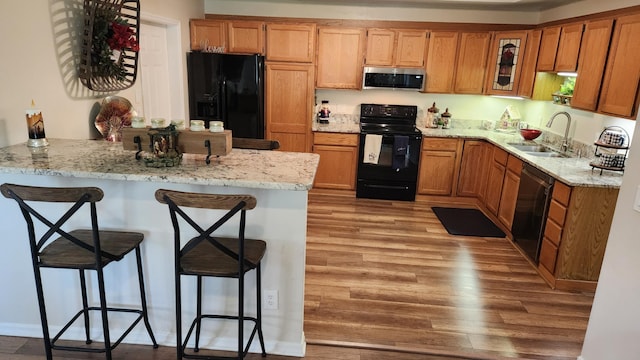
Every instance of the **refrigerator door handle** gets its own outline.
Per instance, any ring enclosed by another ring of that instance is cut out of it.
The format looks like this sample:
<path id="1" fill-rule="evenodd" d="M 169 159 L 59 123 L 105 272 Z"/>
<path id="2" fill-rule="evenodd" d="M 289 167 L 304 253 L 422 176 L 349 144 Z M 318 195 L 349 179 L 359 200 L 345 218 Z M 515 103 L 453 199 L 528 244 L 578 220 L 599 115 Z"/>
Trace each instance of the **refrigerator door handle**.
<path id="1" fill-rule="evenodd" d="M 227 82 L 225 77 L 223 77 L 220 82 L 220 98 L 218 104 L 219 108 L 218 109 L 218 113 L 222 122 L 223 120 L 224 127 L 225 129 L 229 128 L 227 121 Z"/>

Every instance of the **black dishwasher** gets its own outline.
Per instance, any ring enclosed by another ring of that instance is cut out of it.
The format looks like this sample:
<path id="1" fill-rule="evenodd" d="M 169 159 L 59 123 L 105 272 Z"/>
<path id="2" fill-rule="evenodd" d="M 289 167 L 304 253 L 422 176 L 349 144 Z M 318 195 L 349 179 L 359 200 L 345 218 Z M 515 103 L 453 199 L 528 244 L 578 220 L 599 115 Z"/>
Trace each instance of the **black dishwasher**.
<path id="1" fill-rule="evenodd" d="M 516 205 L 512 227 L 512 233 L 514 241 L 535 264 L 538 264 L 539 258 L 539 254 L 554 182 L 554 178 L 537 169 L 532 166 L 525 163 L 521 173 L 518 195 Z"/>

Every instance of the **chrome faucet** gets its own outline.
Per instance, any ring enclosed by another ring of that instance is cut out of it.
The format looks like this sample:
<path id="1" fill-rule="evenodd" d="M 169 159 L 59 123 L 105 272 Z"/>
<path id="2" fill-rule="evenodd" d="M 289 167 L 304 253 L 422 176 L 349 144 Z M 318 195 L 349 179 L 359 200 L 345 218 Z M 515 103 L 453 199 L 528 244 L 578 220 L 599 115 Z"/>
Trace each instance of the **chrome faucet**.
<path id="1" fill-rule="evenodd" d="M 561 111 L 554 114 L 552 116 L 548 122 L 547 121 L 546 127 L 550 128 L 555 118 L 559 115 L 565 115 L 567 119 L 567 124 L 565 130 L 564 138 L 561 147 L 561 151 L 566 152 L 569 148 L 568 135 L 571 124 L 571 117 L 569 113 L 565 111 Z"/>

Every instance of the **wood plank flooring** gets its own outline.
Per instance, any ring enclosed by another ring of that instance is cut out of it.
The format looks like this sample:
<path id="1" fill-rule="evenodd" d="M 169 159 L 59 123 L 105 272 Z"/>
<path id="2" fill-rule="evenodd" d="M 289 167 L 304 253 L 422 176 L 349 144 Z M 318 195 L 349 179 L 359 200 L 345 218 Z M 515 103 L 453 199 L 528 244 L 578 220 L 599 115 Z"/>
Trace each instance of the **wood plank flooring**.
<path id="1" fill-rule="evenodd" d="M 449 235 L 429 208 L 432 204 L 425 201 L 408 202 L 356 199 L 350 194 L 313 190 L 310 195 L 309 207 L 305 302 L 305 335 L 310 344 L 357 344 L 374 348 L 394 349 L 418 353 L 485 359 L 505 358 L 554 359 L 576 359 L 580 353 L 593 298 L 593 293 L 568 292 L 551 290 L 508 239 L 453 236 Z"/>
<path id="2" fill-rule="evenodd" d="M 452 236 L 447 233 L 430 209 L 431 203 L 425 201 L 403 202 L 355 199 L 352 193 L 313 190 L 310 194 L 309 207 L 304 329 L 308 345 L 305 360 L 375 360 L 530 359 L 575 360 L 580 352 L 594 294 L 551 290 L 507 239 Z M 42 339 L 0 336 L 0 360 L 35 360 L 44 358 Z M 175 348 L 122 344 L 114 351 L 114 360 L 130 359 L 175 360 Z M 105 355 L 56 352 L 54 358 L 58 360 L 103 359 Z M 270 360 L 292 360 L 298 358 L 269 355 Z M 262 359 L 258 354 L 252 354 L 248 360 Z"/>

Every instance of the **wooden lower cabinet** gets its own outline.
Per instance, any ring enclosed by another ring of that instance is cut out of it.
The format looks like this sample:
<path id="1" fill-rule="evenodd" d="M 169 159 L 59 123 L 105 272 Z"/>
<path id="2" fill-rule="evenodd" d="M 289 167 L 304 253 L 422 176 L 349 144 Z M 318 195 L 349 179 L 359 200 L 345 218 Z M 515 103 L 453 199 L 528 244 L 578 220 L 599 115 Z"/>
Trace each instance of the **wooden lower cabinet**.
<path id="1" fill-rule="evenodd" d="M 618 195 L 619 189 L 587 187 L 571 187 L 556 180 L 542 243 L 538 268 L 540 273 L 552 287 L 565 290 L 581 290 L 594 291 L 598 280 Z"/>
<path id="2" fill-rule="evenodd" d="M 458 139 L 440 138 L 432 138 L 428 137 L 423 139 L 419 173 L 418 178 L 417 193 L 424 195 L 436 195 L 449 196 L 453 195 L 453 186 L 456 182 L 459 171 L 460 159 L 458 155 L 460 152 L 461 143 Z"/>
<path id="3" fill-rule="evenodd" d="M 358 134 L 319 133 L 315 132 L 314 139 L 313 152 L 320 155 L 320 160 L 313 187 L 322 188 L 350 190 L 355 190 L 356 175 L 358 151 Z"/>
<path id="4" fill-rule="evenodd" d="M 508 156 L 507 152 L 495 146 L 494 145 L 493 152 L 492 161 L 490 161 L 489 173 L 488 173 L 486 189 L 485 204 L 486 208 L 493 214 L 497 216 L 500 204 L 503 184 Z"/>
<path id="5" fill-rule="evenodd" d="M 506 170 L 504 177 L 497 217 L 501 223 L 507 227 L 507 229 L 511 230 L 515 211 L 519 187 L 520 181 L 520 175 L 523 165 L 522 161 L 513 156 L 509 155 Z"/>
<path id="6" fill-rule="evenodd" d="M 488 163 L 489 155 L 492 155 L 492 149 L 493 145 L 481 140 L 465 140 L 463 146 L 461 162 L 457 188 L 457 196 L 464 197 L 476 197 L 484 199 L 484 192 L 483 190 L 486 186 L 486 181 L 488 169 Z"/>

